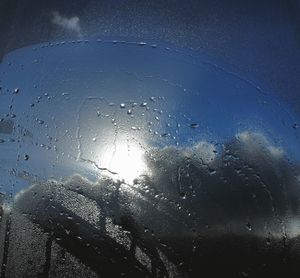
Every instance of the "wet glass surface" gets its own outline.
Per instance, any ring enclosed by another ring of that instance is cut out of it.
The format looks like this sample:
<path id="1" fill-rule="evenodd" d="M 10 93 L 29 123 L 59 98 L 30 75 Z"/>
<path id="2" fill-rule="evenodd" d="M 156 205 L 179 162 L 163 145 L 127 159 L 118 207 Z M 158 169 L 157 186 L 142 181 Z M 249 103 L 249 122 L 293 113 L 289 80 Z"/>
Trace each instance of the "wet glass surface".
<path id="1" fill-rule="evenodd" d="M 255 277 L 272 274 L 293 273 L 299 271 L 299 187 L 300 183 L 299 148 L 299 116 L 275 93 L 256 80 L 245 77 L 230 67 L 203 55 L 169 45 L 148 43 L 143 41 L 90 39 L 53 42 L 36 45 L 14 51 L 5 56 L 0 66 L 1 83 L 0 98 L 0 160 L 1 190 L 3 194 L 0 239 L 3 252 L 0 256 L 2 277 L 108 277 L 199 277 L 199 273 L 237 277 Z"/>

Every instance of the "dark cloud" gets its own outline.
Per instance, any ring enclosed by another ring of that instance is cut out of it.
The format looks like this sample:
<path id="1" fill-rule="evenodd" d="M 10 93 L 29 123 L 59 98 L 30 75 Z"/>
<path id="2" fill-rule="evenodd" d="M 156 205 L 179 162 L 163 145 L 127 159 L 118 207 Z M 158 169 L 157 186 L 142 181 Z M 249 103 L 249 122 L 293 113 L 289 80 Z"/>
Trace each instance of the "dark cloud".
<path id="1" fill-rule="evenodd" d="M 271 223 L 287 217 L 297 215 L 299 202 L 299 180 L 296 171 L 286 157 L 283 150 L 270 144 L 264 136 L 258 133 L 243 132 L 225 144 L 221 148 L 206 142 L 200 142 L 192 147 L 180 148 L 174 147 L 154 148 L 144 157 L 151 174 L 138 177 L 132 184 L 117 182 L 108 177 L 104 177 L 96 183 L 92 183 L 78 175 L 72 177 L 68 180 L 61 184 L 55 181 L 44 184 L 34 185 L 17 196 L 17 205 L 29 212 L 34 209 L 37 214 L 39 205 L 43 208 L 47 199 L 49 203 L 50 198 L 56 202 L 67 202 L 79 195 L 94 203 L 109 216 L 118 218 L 127 213 L 141 220 L 144 226 L 155 225 L 155 217 L 165 217 L 166 221 L 163 227 L 158 223 L 156 228 L 167 232 L 177 222 L 183 224 L 187 227 L 199 229 L 206 223 L 213 225 L 222 225 L 251 222 L 263 223 L 267 221 Z M 75 207 L 68 207 L 68 209 L 79 215 L 88 207 Z M 182 232 L 186 232 L 186 228 L 182 228 Z M 93 221 L 96 223 L 97 215 Z"/>
<path id="2" fill-rule="evenodd" d="M 205 221 L 225 224 L 232 221 L 251 219 L 285 217 L 291 213 L 295 215 L 298 209 L 299 192 L 298 188 L 299 182 L 296 178 L 296 174 L 289 163 L 282 149 L 275 147 L 261 134 L 245 132 L 234 137 L 231 142 L 227 142 L 218 153 L 216 147 L 207 143 L 202 143 L 192 148 L 180 149 L 169 147 L 161 150 L 157 149 L 151 155 L 148 162 L 152 172 L 152 176 L 150 180 L 151 187 L 161 190 L 169 199 L 178 201 L 189 210 Z"/>
<path id="3" fill-rule="evenodd" d="M 300 192 L 298 174 L 287 159 L 283 150 L 272 145 L 262 134 L 245 132 L 239 134 L 229 142 L 220 147 L 206 142 L 199 142 L 195 146 L 182 148 L 175 147 L 153 148 L 145 158 L 151 174 L 138 177 L 131 185 L 105 176 L 94 183 L 78 175 L 73 176 L 63 182 L 55 181 L 33 185 L 16 196 L 15 205 L 18 211 L 25 213 L 27 217 L 47 231 L 62 239 L 62 243 L 72 253 L 80 257 L 93 254 L 99 256 L 97 248 L 119 260 L 119 264 L 129 273 L 133 272 L 120 257 L 138 247 L 142 253 L 138 259 L 136 255 L 128 264 L 139 265 L 141 273 L 149 271 L 152 267 L 142 262 L 148 261 L 161 273 L 168 272 L 167 265 L 178 264 L 178 255 L 184 260 L 190 257 L 195 242 L 201 241 L 201 236 L 218 238 L 238 235 L 255 241 L 257 236 L 257 245 L 267 235 L 271 233 L 274 238 L 278 239 L 287 235 L 298 236 L 293 229 L 297 219 Z M 97 265 L 87 259 L 86 263 L 97 272 Z M 92 250 L 84 244 L 95 246 Z M 173 267 L 173 274 L 180 270 Z M 77 253 L 80 244 L 81 255 Z M 183 247 L 179 242 L 184 242 Z"/>

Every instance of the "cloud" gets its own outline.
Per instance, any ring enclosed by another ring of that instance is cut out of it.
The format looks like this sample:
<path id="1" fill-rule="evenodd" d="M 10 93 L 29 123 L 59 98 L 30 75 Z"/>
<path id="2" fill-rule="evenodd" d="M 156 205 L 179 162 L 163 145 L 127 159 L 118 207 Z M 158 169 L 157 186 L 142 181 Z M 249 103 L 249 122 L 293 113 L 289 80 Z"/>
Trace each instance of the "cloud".
<path id="1" fill-rule="evenodd" d="M 81 34 L 80 21 L 79 17 L 76 16 L 68 18 L 64 16 L 60 15 L 60 13 L 56 11 L 52 13 L 53 14 L 51 22 L 55 25 L 56 25 L 68 31 L 71 31 L 76 33 L 79 35 Z"/>
<path id="2" fill-rule="evenodd" d="M 44 183 L 35 184 L 18 194 L 15 199 L 15 208 L 49 233 L 61 238 L 61 243 L 72 241 L 68 246 L 70 252 L 78 255 L 76 247 L 79 244 L 92 242 L 97 245 L 98 239 L 94 235 L 99 235 L 100 246 L 106 242 L 108 250 L 129 250 L 134 241 L 141 245 L 146 257 L 154 259 L 162 270 L 176 260 L 172 253 L 184 252 L 176 240 L 185 240 L 185 244 L 191 244 L 197 235 L 217 238 L 223 235 L 231 236 L 240 235 L 248 242 L 250 233 L 260 239 L 260 245 L 266 236 L 280 239 L 286 234 L 292 237 L 299 235 L 298 228 L 300 189 L 299 171 L 294 169 L 285 157 L 281 149 L 271 144 L 265 136 L 259 133 L 244 132 L 237 135 L 223 145 L 222 149 L 217 151 L 214 144 L 202 141 L 190 147 L 174 147 L 154 148 L 146 153 L 145 160 L 151 174 L 139 176 L 131 185 L 103 176 L 96 182 L 92 182 L 79 175 L 74 175 L 63 181 L 52 180 Z M 157 257 L 160 252 L 171 260 L 165 264 L 162 259 Z M 180 258 L 188 259 L 191 255 L 187 249 Z M 166 249 L 159 242 L 173 240 Z M 82 247 L 88 256 L 91 251 Z M 83 252 L 81 259 L 86 259 Z M 158 246 L 156 251 L 152 246 Z M 121 256 L 116 253 L 116 259 Z"/>
<path id="3" fill-rule="evenodd" d="M 191 214 L 203 222 L 213 225 L 223 225 L 246 222 L 250 219 L 258 225 L 278 221 L 290 215 L 297 215 L 300 195 L 298 175 L 287 161 L 281 149 L 271 144 L 264 135 L 257 133 L 245 132 L 236 135 L 233 139 L 223 145 L 223 149 L 217 153 L 215 146 L 207 142 L 202 141 L 191 147 L 181 148 L 174 147 L 154 148 L 146 154 L 145 160 L 151 174 L 138 177 L 133 184 L 118 182 L 108 177 L 104 177 L 94 184 L 77 175 L 63 182 L 52 182 L 45 185 L 36 185 L 18 195 L 17 204 L 23 203 L 22 207 L 26 210 L 31 206 L 33 210 L 37 206 L 32 200 L 31 192 L 35 192 L 34 199 L 37 200 L 39 191 L 41 196 L 47 196 L 51 199 L 62 200 L 58 195 L 63 194 L 66 201 L 69 197 L 74 200 L 74 194 L 80 194 L 86 198 L 97 203 L 101 210 L 117 218 L 121 218 L 120 210 L 143 220 L 143 226 L 155 225 L 155 217 L 164 218 L 164 229 L 169 230 L 176 223 L 181 223 L 184 231 L 184 225 L 193 226 L 193 222 L 187 215 Z M 73 206 L 74 214 L 81 215 L 82 206 Z M 154 228 L 161 229 L 160 225 Z"/>
<path id="4" fill-rule="evenodd" d="M 270 143 L 265 136 L 257 132 L 253 132 L 245 131 L 246 132 L 239 133 L 236 135 L 236 139 L 242 144 L 243 144 L 243 149 L 248 152 L 254 154 L 252 155 L 257 155 L 257 153 L 263 151 L 266 155 L 270 155 L 274 157 L 281 158 L 283 157 L 284 153 L 284 152 L 281 148 L 273 146 Z"/>
<path id="5" fill-rule="evenodd" d="M 183 151 L 184 156 L 188 157 L 194 160 L 195 161 L 201 161 L 201 163 L 205 164 L 209 164 L 213 162 L 216 157 L 216 153 L 217 153 L 216 147 L 212 144 L 204 141 L 201 141 L 191 148 L 185 148 Z"/>

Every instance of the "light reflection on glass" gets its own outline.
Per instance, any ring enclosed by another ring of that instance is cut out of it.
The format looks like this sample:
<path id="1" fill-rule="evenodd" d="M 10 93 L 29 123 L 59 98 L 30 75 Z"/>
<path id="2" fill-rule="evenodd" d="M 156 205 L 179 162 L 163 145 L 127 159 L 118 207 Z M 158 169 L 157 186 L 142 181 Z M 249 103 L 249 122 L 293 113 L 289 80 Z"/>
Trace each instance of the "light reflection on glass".
<path id="1" fill-rule="evenodd" d="M 114 179 L 123 180 L 127 183 L 133 183 L 134 179 L 138 178 L 142 174 L 148 173 L 147 166 L 144 157 L 144 150 L 138 144 L 134 142 L 130 142 L 125 139 L 118 139 L 114 143 L 106 145 L 101 149 L 98 156 L 97 163 L 101 168 L 105 168 L 109 170 L 104 173 Z"/>

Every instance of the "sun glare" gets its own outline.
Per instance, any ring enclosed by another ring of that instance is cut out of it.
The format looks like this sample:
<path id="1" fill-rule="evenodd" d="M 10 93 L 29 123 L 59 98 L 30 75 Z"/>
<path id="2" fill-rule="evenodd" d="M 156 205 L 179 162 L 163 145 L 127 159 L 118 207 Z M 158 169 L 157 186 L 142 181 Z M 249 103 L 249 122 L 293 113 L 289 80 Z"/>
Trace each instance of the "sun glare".
<path id="1" fill-rule="evenodd" d="M 99 155 L 99 160 L 98 162 L 101 167 L 110 170 L 106 173 L 113 178 L 123 180 L 127 183 L 132 183 L 137 177 L 146 172 L 147 168 L 144 158 L 144 152 L 142 148 L 135 144 L 130 143 L 126 141 L 120 141 L 113 145 L 105 146 L 105 149 L 102 149 Z"/>

